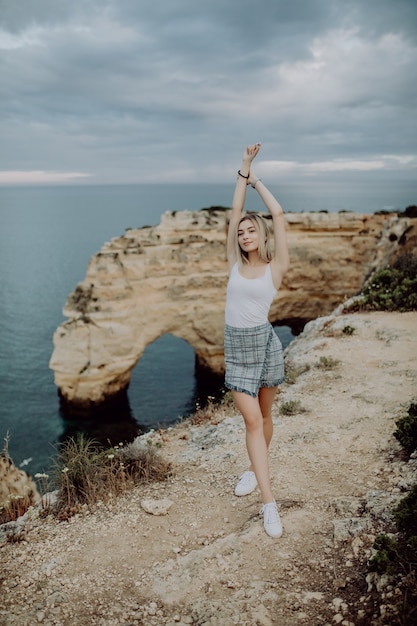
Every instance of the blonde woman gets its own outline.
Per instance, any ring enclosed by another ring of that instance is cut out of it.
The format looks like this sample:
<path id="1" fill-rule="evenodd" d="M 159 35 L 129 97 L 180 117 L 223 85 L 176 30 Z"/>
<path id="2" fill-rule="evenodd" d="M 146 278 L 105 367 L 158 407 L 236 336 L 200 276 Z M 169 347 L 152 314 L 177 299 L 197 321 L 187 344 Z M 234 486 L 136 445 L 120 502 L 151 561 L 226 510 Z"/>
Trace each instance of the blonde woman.
<path id="1" fill-rule="evenodd" d="M 263 515 L 265 532 L 272 537 L 279 537 L 282 533 L 282 527 L 276 503 L 271 489 L 268 460 L 268 449 L 273 434 L 272 405 L 279 385 L 284 379 L 284 368 L 282 346 L 267 318 L 270 306 L 289 267 L 289 258 L 285 228 L 285 222 L 282 207 L 252 169 L 252 162 L 261 148 L 259 143 L 246 147 L 237 178 L 232 207 L 227 242 L 227 255 L 229 270 L 225 319 L 225 361 L 226 367 L 225 386 L 232 391 L 234 402 L 244 418 L 246 433 L 246 445 L 250 463 L 248 470 L 243 473 L 235 489 L 235 496 L 249 495 L 258 485 L 261 492 L 263 504 L 261 511 Z M 255 189 L 272 217 L 274 244 L 272 249 L 270 231 L 266 220 L 259 215 L 243 213 L 248 185 Z"/>

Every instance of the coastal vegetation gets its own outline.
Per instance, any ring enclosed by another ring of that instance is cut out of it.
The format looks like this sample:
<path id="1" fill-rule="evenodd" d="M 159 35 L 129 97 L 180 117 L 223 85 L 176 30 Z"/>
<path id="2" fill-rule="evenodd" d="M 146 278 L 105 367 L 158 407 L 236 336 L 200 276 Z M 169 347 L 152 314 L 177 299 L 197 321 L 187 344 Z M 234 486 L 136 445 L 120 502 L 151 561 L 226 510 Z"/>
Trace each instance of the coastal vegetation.
<path id="1" fill-rule="evenodd" d="M 322 355 L 316 365 L 316 367 L 324 370 L 332 370 L 336 368 L 341 363 L 338 360 L 331 357 L 323 356 Z"/>
<path id="2" fill-rule="evenodd" d="M 395 438 L 399 441 L 405 452 L 409 457 L 417 448 L 417 403 L 412 403 L 409 408 L 406 415 L 398 420 L 396 423 L 397 429 L 394 433 Z"/>
<path id="3" fill-rule="evenodd" d="M 375 572 L 380 575 L 389 577 L 391 583 L 400 589 L 400 599 L 394 608 L 396 613 L 390 622 L 391 626 L 413 626 L 417 620 L 417 484 L 414 484 L 409 492 L 392 511 L 396 529 L 396 533 L 382 533 L 377 536 L 373 546 L 375 553 L 368 563 L 369 572 Z M 417 404 L 412 403 L 408 409 L 407 414 L 396 422 L 397 429 L 394 433 L 395 438 L 399 441 L 406 456 L 410 457 L 417 449 Z"/>
<path id="4" fill-rule="evenodd" d="M 85 507 L 91 508 L 99 502 L 104 502 L 115 496 L 119 495 L 132 488 L 139 483 L 166 480 L 171 474 L 171 464 L 164 460 L 155 447 L 149 444 L 138 447 L 134 442 L 125 446 L 122 444 L 104 449 L 92 440 L 81 435 L 76 438 L 71 438 L 63 444 L 58 453 L 55 463 L 54 484 L 57 490 L 57 500 L 53 511 L 59 519 L 67 519 Z"/>
<path id="5" fill-rule="evenodd" d="M 229 411 L 235 408 L 231 392 L 226 390 L 220 401 L 213 396 L 207 396 L 207 402 L 201 405 L 197 402 L 195 412 L 187 419 L 190 424 L 197 426 L 206 423 L 216 424 L 222 419 L 220 415 L 222 409 L 228 409 Z"/>
<path id="6" fill-rule="evenodd" d="M 417 218 L 417 205 L 408 205 L 403 211 L 399 210 L 383 210 L 377 211 L 373 214 L 378 215 L 384 215 L 396 213 L 399 217 Z"/>
<path id="7" fill-rule="evenodd" d="M 13 521 L 15 521 L 20 517 L 25 514 L 28 509 L 33 505 L 33 499 L 29 493 L 18 495 L 11 494 L 6 502 L 0 506 L 0 524 L 4 524 Z"/>
<path id="8" fill-rule="evenodd" d="M 44 474 L 35 474 L 41 494 L 40 503 L 41 515 L 53 514 L 58 520 L 67 520 L 72 516 L 88 509 L 92 510 L 98 502 L 106 502 L 140 484 L 167 480 L 172 473 L 172 465 L 162 457 L 156 446 L 149 443 L 141 445 L 135 443 L 105 447 L 81 434 L 74 438 L 70 438 L 62 444 L 56 455 L 52 475 Z M 16 520 L 26 512 L 34 503 L 33 494 L 28 491 L 22 495 L 11 495 L 0 508 L 0 524 Z M 16 533 L 10 533 L 11 540 L 16 541 Z M 1 455 L 7 454 L 7 446 Z"/>
<path id="9" fill-rule="evenodd" d="M 347 308 L 348 312 L 359 311 L 399 311 L 401 312 L 417 310 L 417 255 L 408 253 L 401 256 L 391 265 L 377 271 L 368 281 L 362 290 L 361 297 L 356 299 L 354 303 Z"/>
<path id="10" fill-rule="evenodd" d="M 414 484 L 409 492 L 392 511 L 395 527 L 394 532 L 381 533 L 376 537 L 373 547 L 375 553 L 368 563 L 368 572 L 375 572 L 381 576 L 387 576 L 400 591 L 400 599 L 394 608 L 394 614 L 389 623 L 393 626 L 410 626 L 416 623 L 417 617 L 417 484 Z M 398 257 L 394 263 L 376 272 L 367 282 L 355 302 L 346 308 L 345 312 L 360 311 L 397 311 L 404 312 L 417 310 L 417 256 L 409 253 Z M 417 451 L 417 404 L 411 403 L 406 414 L 396 422 L 397 429 L 393 434 L 400 444 L 404 453 L 408 458 Z M 417 206 L 411 206 L 404 211 L 404 216 L 415 217 L 417 213 Z M 342 331 L 351 335 L 354 330 L 347 327 Z"/>
<path id="11" fill-rule="evenodd" d="M 305 410 L 302 406 L 300 401 L 298 400 L 287 400 L 289 401 L 282 402 L 280 406 L 280 413 L 283 415 L 295 415 L 299 413 L 304 412 Z"/>
<path id="12" fill-rule="evenodd" d="M 417 205 L 410 205 L 406 207 L 404 211 L 401 211 L 397 214 L 401 217 L 416 218 L 417 216 Z"/>

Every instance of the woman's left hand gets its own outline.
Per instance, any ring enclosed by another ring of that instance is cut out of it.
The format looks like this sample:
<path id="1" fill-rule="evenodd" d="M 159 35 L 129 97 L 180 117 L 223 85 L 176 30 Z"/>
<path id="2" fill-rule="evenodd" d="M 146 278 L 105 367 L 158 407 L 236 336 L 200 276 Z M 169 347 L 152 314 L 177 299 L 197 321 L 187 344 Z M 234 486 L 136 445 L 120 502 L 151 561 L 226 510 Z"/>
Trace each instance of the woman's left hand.
<path id="1" fill-rule="evenodd" d="M 251 162 L 255 158 L 258 153 L 260 149 L 261 145 L 260 143 L 256 143 L 256 144 L 251 145 L 246 148 L 243 155 L 243 162 Z"/>

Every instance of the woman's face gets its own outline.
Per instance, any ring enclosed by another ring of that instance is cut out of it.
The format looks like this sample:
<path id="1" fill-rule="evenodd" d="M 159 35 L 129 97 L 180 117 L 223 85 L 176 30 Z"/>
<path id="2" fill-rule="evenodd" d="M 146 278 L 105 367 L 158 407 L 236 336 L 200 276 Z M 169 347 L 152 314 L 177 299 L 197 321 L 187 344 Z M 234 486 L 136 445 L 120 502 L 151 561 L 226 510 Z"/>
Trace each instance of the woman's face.
<path id="1" fill-rule="evenodd" d="M 257 230 L 254 224 L 251 220 L 244 220 L 239 224 L 238 231 L 238 242 L 241 249 L 248 253 L 257 250 L 259 245 L 259 235 Z"/>

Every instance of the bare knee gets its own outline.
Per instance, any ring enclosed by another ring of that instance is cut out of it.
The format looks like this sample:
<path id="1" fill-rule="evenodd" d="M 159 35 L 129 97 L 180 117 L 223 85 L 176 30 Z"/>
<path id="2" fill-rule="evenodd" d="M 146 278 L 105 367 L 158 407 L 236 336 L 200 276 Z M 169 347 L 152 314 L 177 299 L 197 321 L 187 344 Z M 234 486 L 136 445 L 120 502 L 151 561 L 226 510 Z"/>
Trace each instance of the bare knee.
<path id="1" fill-rule="evenodd" d="M 250 415 L 243 415 L 244 420 L 247 433 L 253 433 L 257 431 L 263 431 L 263 419 L 261 415 L 257 414 Z"/>
<path id="2" fill-rule="evenodd" d="M 262 413 L 262 416 L 264 423 L 272 421 L 272 413 L 273 412 L 269 411 L 264 413 Z"/>
<path id="3" fill-rule="evenodd" d="M 258 398 L 254 398 L 245 393 L 233 391 L 232 394 L 236 405 L 244 419 L 247 432 L 255 432 L 263 428 L 263 418 Z"/>

